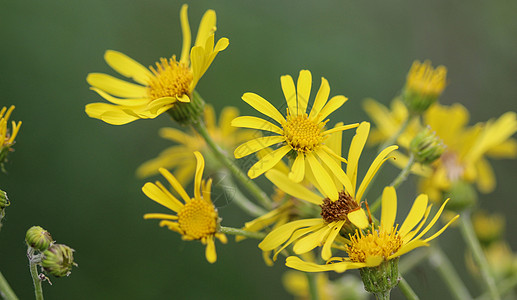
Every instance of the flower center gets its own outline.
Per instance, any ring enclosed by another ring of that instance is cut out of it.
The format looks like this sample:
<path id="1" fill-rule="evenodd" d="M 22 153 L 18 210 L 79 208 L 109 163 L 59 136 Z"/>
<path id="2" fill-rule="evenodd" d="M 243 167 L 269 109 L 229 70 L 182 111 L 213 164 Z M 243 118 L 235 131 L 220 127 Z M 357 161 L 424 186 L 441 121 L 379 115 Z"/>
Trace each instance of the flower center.
<path id="1" fill-rule="evenodd" d="M 295 151 L 310 152 L 322 144 L 323 140 L 322 129 L 325 123 L 316 123 L 308 119 L 307 114 L 299 116 L 292 116 L 288 114 L 286 122 L 283 126 L 285 140 Z"/>
<path id="2" fill-rule="evenodd" d="M 159 62 L 156 63 L 156 69 L 152 65 L 150 69 L 155 76 L 151 78 L 148 84 L 148 97 L 152 100 L 158 99 L 164 97 L 181 97 L 181 96 L 189 93 L 189 88 L 193 78 L 192 72 L 186 64 L 177 62 L 175 56 L 169 59 L 161 58 Z"/>
<path id="3" fill-rule="evenodd" d="M 333 201 L 328 198 L 323 199 L 323 204 L 319 206 L 322 208 L 321 215 L 324 221 L 328 223 L 335 222 L 333 221 L 347 220 L 347 215 L 353 211 L 360 209 L 360 207 L 356 201 L 347 193 L 344 191 L 340 191 L 338 199 L 339 200 Z"/>
<path id="4" fill-rule="evenodd" d="M 397 228 L 392 228 L 391 231 L 382 230 L 376 230 L 373 228 L 365 236 L 361 231 L 357 231 L 354 235 L 350 235 L 350 244 L 345 246 L 345 250 L 348 254 L 351 261 L 356 262 L 366 262 L 366 257 L 381 256 L 385 258 L 385 260 L 391 255 L 395 253 L 403 244 L 402 238 L 396 232 Z"/>
<path id="5" fill-rule="evenodd" d="M 178 221 L 180 228 L 184 231 L 184 235 L 193 239 L 200 239 L 212 235 L 216 232 L 217 218 L 217 213 L 213 205 L 202 199 L 193 199 L 188 203 L 186 203 L 182 210 L 178 214 Z"/>

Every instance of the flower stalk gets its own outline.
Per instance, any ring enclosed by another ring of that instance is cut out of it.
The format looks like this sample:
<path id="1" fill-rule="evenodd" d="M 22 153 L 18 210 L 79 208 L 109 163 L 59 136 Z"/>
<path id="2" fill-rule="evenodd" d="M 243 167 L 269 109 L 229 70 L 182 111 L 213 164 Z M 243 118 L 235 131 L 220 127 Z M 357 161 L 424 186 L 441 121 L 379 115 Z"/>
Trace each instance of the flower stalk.
<path id="1" fill-rule="evenodd" d="M 238 206 L 245 212 L 254 217 L 258 217 L 267 213 L 267 211 L 262 208 L 249 200 L 239 189 L 231 178 L 226 169 L 218 173 L 219 182 L 219 186 L 224 190 L 225 194 L 228 198 L 227 201 L 232 201 Z"/>
<path id="2" fill-rule="evenodd" d="M 263 239 L 265 236 L 265 234 L 260 232 L 251 232 L 241 229 L 230 227 L 220 226 L 219 228 L 219 232 L 226 234 L 239 236 L 243 236 L 248 238 L 259 239 Z"/>
<path id="3" fill-rule="evenodd" d="M 448 287 L 450 291 L 453 295 L 455 299 L 459 300 L 466 299 L 472 299 L 471 295 L 465 286 L 460 277 L 456 271 L 452 266 L 452 264 L 443 251 L 437 246 L 431 246 L 431 252 L 429 258 L 430 265 L 437 270 L 439 274 Z M 462 216 L 460 219 L 464 218 Z"/>
<path id="4" fill-rule="evenodd" d="M 0 271 L 0 295 L 3 299 L 8 300 L 18 300 L 17 296 L 16 295 L 8 283 L 6 279 L 2 274 Z"/>
<path id="5" fill-rule="evenodd" d="M 34 254 L 35 250 L 34 249 L 29 247 L 29 249 L 27 255 L 29 259 L 30 264 L 29 269 L 30 267 L 30 271 L 33 282 L 35 293 L 35 299 L 38 300 L 42 300 L 44 299 L 43 295 L 42 284 L 42 280 L 41 280 L 37 269 L 38 261 L 35 259 Z"/>
<path id="6" fill-rule="evenodd" d="M 417 294 L 414 291 L 406 280 L 401 276 L 399 276 L 399 284 L 398 286 L 400 290 L 406 297 L 406 299 L 411 300 L 418 300 L 419 298 Z"/>

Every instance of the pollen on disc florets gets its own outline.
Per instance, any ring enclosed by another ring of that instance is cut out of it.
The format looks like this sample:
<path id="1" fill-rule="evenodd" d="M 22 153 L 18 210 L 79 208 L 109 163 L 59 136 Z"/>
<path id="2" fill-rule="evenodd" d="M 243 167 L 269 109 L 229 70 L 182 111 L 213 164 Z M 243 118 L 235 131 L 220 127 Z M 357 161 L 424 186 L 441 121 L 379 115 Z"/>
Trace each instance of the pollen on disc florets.
<path id="1" fill-rule="evenodd" d="M 397 233 L 397 229 L 393 227 L 390 231 L 371 228 L 373 229 L 366 234 L 364 234 L 360 231 L 356 231 L 355 235 L 350 235 L 351 244 L 345 245 L 345 249 L 351 261 L 356 262 L 366 262 L 367 257 L 378 256 L 383 256 L 386 261 L 388 257 L 396 252 L 403 244 L 402 238 Z"/>
<path id="2" fill-rule="evenodd" d="M 151 100 L 158 99 L 164 97 L 181 97 L 182 95 L 189 94 L 190 85 L 193 79 L 193 75 L 192 72 L 186 64 L 178 62 L 174 56 L 169 59 L 161 58 L 159 62 L 156 63 L 156 68 L 151 65 L 150 69 L 155 76 L 151 78 L 148 84 L 148 95 Z"/>
<path id="3" fill-rule="evenodd" d="M 333 221 L 347 220 L 347 215 L 351 212 L 360 209 L 359 205 L 349 194 L 342 190 L 339 194 L 338 200 L 334 201 L 328 198 L 323 199 L 323 204 L 319 206 L 322 208 L 321 215 L 324 221 L 328 223 L 335 222 Z"/>
<path id="4" fill-rule="evenodd" d="M 286 122 L 283 126 L 284 137 L 287 143 L 296 151 L 309 152 L 321 145 L 323 141 L 322 128 L 324 127 L 324 123 L 319 123 L 309 120 L 307 114 L 296 116 L 292 116 L 288 114 Z"/>
<path id="5" fill-rule="evenodd" d="M 215 207 L 210 203 L 202 199 L 192 199 L 190 202 L 186 203 L 182 210 L 178 214 L 178 222 L 180 227 L 184 232 L 184 237 L 188 239 L 200 239 L 212 235 L 216 232 L 217 222 L 218 216 Z"/>

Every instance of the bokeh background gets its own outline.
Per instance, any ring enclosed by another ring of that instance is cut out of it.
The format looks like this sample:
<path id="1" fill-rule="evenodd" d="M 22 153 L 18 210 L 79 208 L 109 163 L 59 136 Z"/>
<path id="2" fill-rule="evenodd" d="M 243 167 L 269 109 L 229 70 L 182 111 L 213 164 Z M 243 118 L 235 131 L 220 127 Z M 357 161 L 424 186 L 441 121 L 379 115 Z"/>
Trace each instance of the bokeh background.
<path id="1" fill-rule="evenodd" d="M 217 244 L 218 262 L 212 265 L 205 262 L 202 244 L 182 242 L 177 234 L 157 226 L 157 222 L 142 220 L 144 212 L 166 212 L 144 196 L 140 189 L 145 181 L 135 177 L 135 168 L 170 144 L 157 136 L 157 129 L 173 124 L 165 115 L 153 121 L 145 120 L 122 126 L 111 126 L 84 114 L 84 105 L 101 99 L 88 88 L 85 78 L 90 71 L 114 74 L 102 59 L 106 48 L 122 51 L 145 65 L 152 65 L 159 58 L 181 53 L 179 10 L 183 2 L 102 0 L 76 1 L 29 1 L 0 1 L 0 106 L 17 105 L 12 119 L 24 121 L 8 166 L 9 175 L 0 174 L 0 185 L 12 200 L 0 236 L 0 269 L 21 299 L 32 299 L 33 291 L 25 254 L 24 233 L 31 225 L 40 225 L 50 231 L 55 239 L 76 249 L 76 261 L 80 264 L 68 279 L 53 279 L 54 286 L 43 285 L 47 299 L 278 299 L 290 297 L 282 288 L 281 276 L 285 268 L 280 260 L 273 268 L 264 266 L 256 241 L 247 240 L 236 244 L 231 238 L 228 245 Z M 499 116 L 507 110 L 517 110 L 517 2 L 501 0 L 445 1 L 376 0 L 370 1 L 203 1 L 189 2 L 189 15 L 194 31 L 205 9 L 215 8 L 218 18 L 218 37 L 229 37 L 231 46 L 220 54 L 198 86 L 198 90 L 218 111 L 226 105 L 238 106 L 244 114 L 256 114 L 239 99 L 245 91 L 257 92 L 280 107 L 283 100 L 279 77 L 284 74 L 297 75 L 300 69 L 311 69 L 317 86 L 322 75 L 330 81 L 332 95 L 343 94 L 351 100 L 332 117 L 347 122 L 366 120 L 360 101 L 369 96 L 387 104 L 400 90 L 413 59 L 428 59 L 448 67 L 449 84 L 440 102 L 447 104 L 459 102 L 470 108 L 472 123 Z M 513 161 L 494 161 L 498 179 L 498 190 L 481 198 L 481 206 L 490 211 L 503 211 L 507 217 L 507 235 L 513 249 L 517 249 L 515 189 L 517 162 Z M 434 272 L 424 264 L 406 277 L 424 299 L 432 299 L 441 293 L 446 299 L 450 296 Z M 456 266 L 463 269 L 463 242 L 455 229 L 445 233 L 441 241 Z M 248 218 L 230 203 L 216 203 L 226 226 L 239 226 Z M 396 173 L 394 166 L 387 166 L 368 197 L 375 198 L 381 189 Z M 414 199 L 411 179 L 402 190 L 403 198 Z M 372 160 L 372 151 L 362 159 L 363 166 Z M 474 295 L 480 288 L 471 283 Z M 465 281 L 473 282 L 467 274 Z"/>

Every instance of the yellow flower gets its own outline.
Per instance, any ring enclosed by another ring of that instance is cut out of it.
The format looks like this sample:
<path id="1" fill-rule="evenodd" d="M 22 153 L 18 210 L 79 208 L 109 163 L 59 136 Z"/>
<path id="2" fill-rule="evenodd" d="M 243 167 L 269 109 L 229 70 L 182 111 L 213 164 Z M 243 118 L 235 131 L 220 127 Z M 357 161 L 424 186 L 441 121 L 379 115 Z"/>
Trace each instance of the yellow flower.
<path id="1" fill-rule="evenodd" d="M 324 143 L 330 133 L 357 127 L 357 124 L 345 125 L 325 131 L 326 118 L 345 103 L 348 99 L 341 95 L 332 97 L 329 101 L 330 87 L 328 81 L 323 78 L 310 112 L 306 114 L 312 83 L 312 76 L 310 71 L 302 70 L 299 75 L 296 87 L 291 76 L 287 75 L 281 77 L 281 84 L 287 105 L 287 113 L 285 118 L 276 108 L 265 99 L 254 93 L 245 93 L 241 98 L 258 111 L 277 122 L 281 127 L 261 118 L 249 116 L 238 117 L 231 122 L 233 126 L 263 130 L 273 134 L 248 141 L 237 148 L 234 153 L 236 158 L 240 158 L 276 144 L 280 144 L 279 148 L 262 158 L 249 169 L 248 174 L 249 178 L 256 178 L 273 167 L 285 156 L 292 152 L 296 157 L 291 167 L 290 178 L 296 182 L 302 181 L 307 170 L 311 170 L 315 173 L 323 172 L 325 177 L 331 176 L 324 170 L 324 166 L 334 161 L 334 157 L 339 157 Z"/>
<path id="2" fill-rule="evenodd" d="M 206 250 L 205 255 L 208 262 L 213 263 L 216 261 L 216 255 L 214 238 L 218 238 L 223 243 L 227 243 L 227 239 L 224 234 L 217 231 L 219 219 L 217 211 L 212 202 L 210 197 L 211 191 L 212 180 L 204 181 L 202 178 L 205 162 L 202 155 L 198 152 L 194 152 L 197 162 L 194 186 L 194 197 L 190 198 L 184 189 L 175 177 L 169 172 L 162 168 L 159 171 L 167 180 L 174 189 L 183 199 L 184 204 L 174 196 L 158 180 L 155 184 L 148 182 L 143 186 L 142 191 L 151 199 L 175 212 L 176 215 L 157 213 L 144 214 L 144 219 L 161 219 L 160 226 L 166 226 L 171 230 L 180 233 L 184 240 L 199 240 L 206 245 Z"/>
<path id="3" fill-rule="evenodd" d="M 428 242 L 439 236 L 449 225 L 459 217 L 459 215 L 455 216 L 452 220 L 431 236 L 427 238 L 422 237 L 429 231 L 439 218 L 448 200 L 444 202 L 431 221 L 421 230 L 426 222 L 431 210 L 431 205 L 428 206 L 428 199 L 427 195 L 422 194 L 417 197 L 408 215 L 400 227 L 395 223 L 397 208 L 397 199 L 396 192 L 394 187 L 386 187 L 383 192 L 382 197 L 382 204 L 381 221 L 379 227 L 373 226 L 366 234 L 359 230 L 354 234 L 349 236 L 350 239 L 344 249 L 348 255 L 347 257 L 336 257 L 332 258 L 324 265 L 320 265 L 310 262 L 306 262 L 295 256 L 291 256 L 286 259 L 286 265 L 292 268 L 307 272 L 313 272 L 330 271 L 343 272 L 350 269 L 355 269 L 367 267 L 374 267 L 379 265 L 383 262 L 395 259 L 408 252 L 416 248 L 424 246 L 428 246 Z"/>
<path id="4" fill-rule="evenodd" d="M 418 61 L 414 61 L 412 66 L 407 76 L 406 85 L 402 94 L 402 98 L 407 106 L 411 111 L 419 114 L 425 111 L 431 105 L 435 102 L 442 93 L 446 85 L 446 79 L 447 69 L 443 66 L 438 66 L 435 70 L 431 65 L 430 61 L 426 60 L 423 64 Z"/>
<path id="5" fill-rule="evenodd" d="M 178 102 L 190 102 L 192 93 L 198 82 L 219 52 L 224 50 L 229 44 L 228 39 L 222 38 L 214 45 L 214 33 L 216 29 L 216 13 L 212 10 L 208 10 L 204 15 L 200 24 L 194 47 L 190 48 L 191 44 L 191 34 L 187 14 L 187 4 L 181 7 L 180 17 L 183 36 L 183 43 L 180 61 L 176 61 L 176 55 L 168 59 L 162 58 L 156 63 L 156 67 L 145 68 L 144 66 L 122 53 L 110 50 L 106 51 L 104 58 L 110 67 L 125 77 L 132 78 L 137 84 L 124 81 L 106 74 L 98 73 L 90 73 L 87 78 L 87 82 L 91 85 L 91 89 L 113 104 L 101 103 L 93 103 L 86 105 L 85 111 L 90 117 L 100 119 L 107 123 L 115 125 L 122 125 L 140 119 L 152 119 L 173 107 Z"/>
<path id="6" fill-rule="evenodd" d="M 473 225 L 476 235 L 480 241 L 484 245 L 488 245 L 495 241 L 501 239 L 505 229 L 505 219 L 503 215 L 495 213 L 491 214 L 487 212 L 482 210 L 477 210 L 474 215 L 472 219 Z"/>
<path id="7" fill-rule="evenodd" d="M 340 164 L 333 159 L 334 164 L 329 165 L 329 173 L 335 176 L 322 179 L 322 172 L 313 173 L 309 172 L 309 179 L 317 188 L 323 196 L 318 195 L 305 187 L 301 184 L 292 182 L 286 174 L 274 169 L 267 172 L 265 176 L 280 189 L 296 198 L 321 206 L 321 217 L 297 220 L 278 227 L 266 236 L 259 246 L 263 251 L 277 250 L 274 257 L 288 245 L 294 243 L 293 251 L 297 254 L 303 254 L 319 246 L 323 246 L 321 255 L 324 260 L 331 258 L 331 248 L 335 240 L 342 240 L 339 234 L 342 229 L 351 231 L 355 228 L 366 228 L 369 224 L 365 213 L 361 206 L 361 201 L 368 185 L 371 181 L 382 164 L 388 159 L 387 155 L 399 147 L 391 146 L 383 150 L 375 159 L 369 168 L 359 187 L 357 187 L 358 162 L 368 136 L 370 124 L 364 121 L 358 128 L 350 146 L 346 173 L 342 170 Z M 328 141 L 333 145 L 341 145 L 341 131 L 332 135 Z M 333 148 L 340 154 L 340 149 Z"/>
<path id="8" fill-rule="evenodd" d="M 517 115 L 513 112 L 507 112 L 497 119 L 467 127 L 469 119 L 469 114 L 465 107 L 460 104 L 445 106 L 436 103 L 423 114 L 423 125 L 414 119 L 398 139 L 397 143 L 408 150 L 411 141 L 419 131 L 428 126 L 433 130 L 445 146 L 445 153 L 429 167 L 418 164 L 413 165 L 412 172 L 423 177 L 420 183 L 420 192 L 428 194 L 429 198 L 434 201 L 441 200 L 443 192 L 448 191 L 453 183 L 459 180 L 477 184 L 479 190 L 484 193 L 491 192 L 495 187 L 495 175 L 486 157 L 497 158 L 515 158 L 517 154 L 517 141 L 511 137 L 517 130 Z M 391 106 L 395 109 L 389 110 L 383 106 L 370 100 L 365 103 L 365 108 L 377 126 L 376 136 L 378 143 L 386 140 L 397 132 L 404 121 L 396 116 L 409 115 L 396 101 Z M 406 165 L 408 160 L 407 156 L 397 152 L 393 163 L 402 168 Z"/>
<path id="9" fill-rule="evenodd" d="M 3 169 L 3 165 L 7 160 L 7 156 L 10 151 L 13 151 L 12 147 L 15 143 L 15 139 L 20 129 L 22 123 L 20 120 L 17 124 L 15 121 L 11 121 L 11 127 L 12 128 L 8 129 L 8 122 L 13 110 L 14 110 L 15 106 L 11 105 L 8 110 L 5 106 L 0 111 L 0 169 L 4 170 Z"/>
<path id="10" fill-rule="evenodd" d="M 195 151 L 201 152 L 204 157 L 207 157 L 207 169 L 213 171 L 220 169 L 217 159 L 211 157 L 211 151 L 207 146 L 203 138 L 194 131 L 185 132 L 172 128 L 162 128 L 159 132 L 159 136 L 177 143 L 177 144 L 162 151 L 157 157 L 145 162 L 136 171 L 138 177 L 147 177 L 157 174 L 159 168 L 174 169 L 173 173 L 178 180 L 183 185 L 187 185 L 193 177 L 196 166 L 196 158 L 191 154 Z M 214 110 L 211 105 L 206 105 L 204 112 L 204 119 L 208 132 L 214 141 L 225 151 L 232 151 L 239 144 L 256 136 L 253 131 L 247 130 L 240 130 L 230 125 L 231 121 L 240 114 L 235 107 L 225 107 L 220 114 L 219 122 L 217 124 Z"/>

